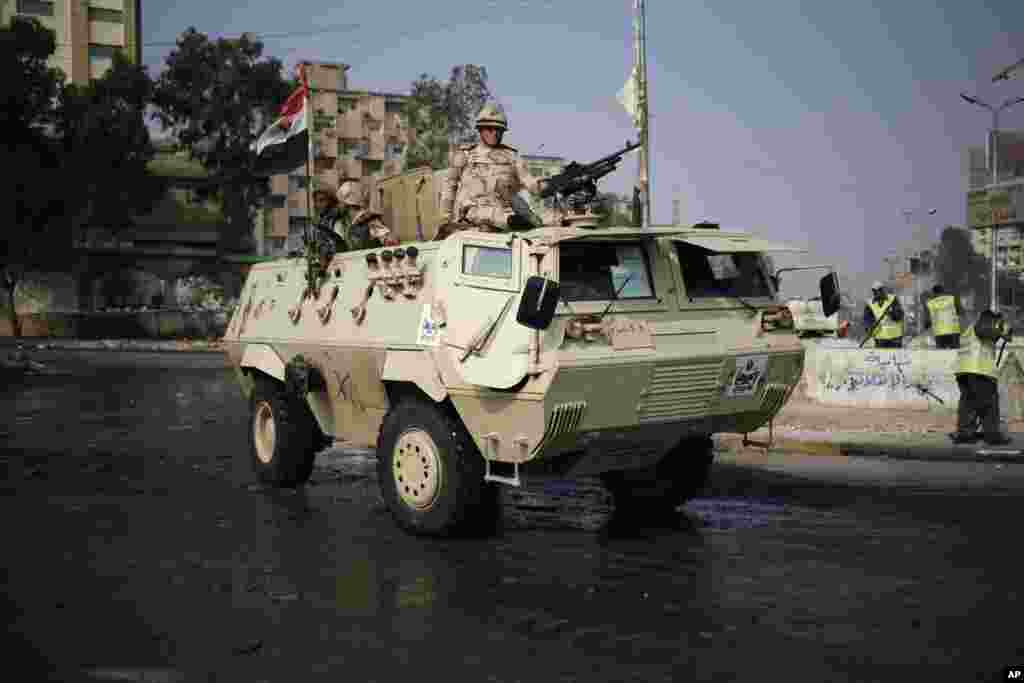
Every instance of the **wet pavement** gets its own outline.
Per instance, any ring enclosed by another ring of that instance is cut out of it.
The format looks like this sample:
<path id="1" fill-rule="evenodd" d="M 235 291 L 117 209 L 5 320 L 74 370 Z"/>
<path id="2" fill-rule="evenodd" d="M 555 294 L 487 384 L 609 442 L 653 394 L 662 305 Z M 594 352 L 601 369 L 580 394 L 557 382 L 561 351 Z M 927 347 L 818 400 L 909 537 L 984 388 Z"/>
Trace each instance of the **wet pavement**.
<path id="1" fill-rule="evenodd" d="M 464 681 L 592 681 L 767 680 L 810 681 L 995 680 L 1004 665 L 1024 663 L 1018 530 L 1024 467 L 1012 464 L 888 462 L 870 459 L 722 454 L 705 493 L 667 521 L 618 520 L 603 490 L 593 480 L 533 482 L 522 490 L 506 489 L 503 527 L 489 538 L 448 541 L 413 538 L 396 529 L 378 496 L 372 453 L 330 450 L 320 454 L 311 485 L 291 493 L 259 487 L 246 462 L 246 407 L 220 355 L 54 351 L 36 355 L 62 372 L 8 381 L 0 395 L 0 496 L 6 541 L 3 605 L 8 626 L 7 667 L 25 665 L 24 680 L 104 680 L 201 681 L 391 681 L 408 675 Z"/>

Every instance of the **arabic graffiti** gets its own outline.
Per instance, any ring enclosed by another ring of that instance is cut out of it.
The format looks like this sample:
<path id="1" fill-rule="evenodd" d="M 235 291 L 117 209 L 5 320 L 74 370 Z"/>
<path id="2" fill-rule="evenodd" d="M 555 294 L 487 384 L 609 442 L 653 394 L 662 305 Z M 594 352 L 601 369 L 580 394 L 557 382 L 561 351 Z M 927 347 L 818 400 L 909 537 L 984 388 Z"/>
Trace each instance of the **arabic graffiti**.
<path id="1" fill-rule="evenodd" d="M 893 350 L 862 353 L 841 358 L 842 353 L 834 353 L 819 377 L 821 387 L 826 393 L 836 397 L 881 393 L 895 397 L 901 395 L 909 399 L 922 399 L 945 404 L 951 400 L 955 403 L 957 393 L 953 371 L 946 359 L 926 358 L 918 352 Z"/>

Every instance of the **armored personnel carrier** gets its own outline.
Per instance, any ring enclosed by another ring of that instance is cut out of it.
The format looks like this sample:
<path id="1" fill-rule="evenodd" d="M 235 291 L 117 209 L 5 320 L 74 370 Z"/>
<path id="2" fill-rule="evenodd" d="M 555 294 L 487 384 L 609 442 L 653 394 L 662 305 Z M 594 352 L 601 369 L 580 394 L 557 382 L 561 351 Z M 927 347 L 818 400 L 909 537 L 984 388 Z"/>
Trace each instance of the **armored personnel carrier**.
<path id="1" fill-rule="evenodd" d="M 253 266 L 223 341 L 250 407 L 249 448 L 251 463 L 263 480 L 277 486 L 300 486 L 310 475 L 316 453 L 328 444 L 376 448 L 380 491 L 398 525 L 413 533 L 451 534 L 492 522 L 500 512 L 499 487 L 520 485 L 524 477 L 600 475 L 618 507 L 677 507 L 704 485 L 713 458 L 712 435 L 721 432 L 750 433 L 768 422 L 788 400 L 802 373 L 804 357 L 788 308 L 777 301 L 776 284 L 761 255 L 772 250 L 801 251 L 705 223 L 696 227 L 595 228 L 582 219 L 564 225 L 501 233 L 461 229 L 442 239 L 335 255 L 316 278 L 309 278 L 307 259 L 286 259 Z M 825 310 L 838 306 L 838 280 L 833 272 L 820 280 Z"/>

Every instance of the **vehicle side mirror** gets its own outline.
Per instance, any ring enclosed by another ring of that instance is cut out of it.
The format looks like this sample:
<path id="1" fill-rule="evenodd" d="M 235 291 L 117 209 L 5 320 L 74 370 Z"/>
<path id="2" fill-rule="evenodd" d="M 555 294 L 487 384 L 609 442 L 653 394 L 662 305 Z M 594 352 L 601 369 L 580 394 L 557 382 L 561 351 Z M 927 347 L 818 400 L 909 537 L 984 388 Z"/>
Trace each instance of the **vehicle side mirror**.
<path id="1" fill-rule="evenodd" d="M 831 272 L 820 280 L 820 291 L 823 310 L 823 314 L 826 318 L 831 316 L 839 310 L 841 306 L 841 298 L 839 286 L 838 277 L 835 272 Z"/>
<path id="2" fill-rule="evenodd" d="M 537 330 L 547 329 L 552 322 L 557 304 L 560 298 L 560 284 L 556 281 L 537 276 L 531 276 L 527 280 L 523 290 L 516 318 L 517 322 L 527 327 Z"/>

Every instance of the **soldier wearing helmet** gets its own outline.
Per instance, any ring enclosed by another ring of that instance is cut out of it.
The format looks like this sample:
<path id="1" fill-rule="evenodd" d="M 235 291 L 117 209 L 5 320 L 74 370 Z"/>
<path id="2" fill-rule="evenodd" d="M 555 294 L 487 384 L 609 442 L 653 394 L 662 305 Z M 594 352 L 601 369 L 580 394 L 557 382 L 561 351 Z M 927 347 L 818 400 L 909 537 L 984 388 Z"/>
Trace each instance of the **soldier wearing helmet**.
<path id="1" fill-rule="evenodd" d="M 513 210 L 512 199 L 523 188 L 534 194 L 539 192 L 544 181 L 531 175 L 515 149 L 501 143 L 502 137 L 508 129 L 508 118 L 498 105 L 488 102 L 479 112 L 475 122 L 479 137 L 478 143 L 462 146 L 456 151 L 448 175 L 442 199 L 442 212 L 448 223 L 468 223 L 484 229 L 497 230 L 531 227 L 530 221 Z"/>
<path id="2" fill-rule="evenodd" d="M 340 225 L 339 233 L 349 250 L 359 250 L 385 246 L 394 246 L 399 243 L 391 234 L 390 230 L 381 220 L 381 215 L 368 209 L 365 193 L 359 182 L 347 181 L 341 184 L 337 193 L 337 200 L 349 213 L 350 219 L 347 223 Z"/>

